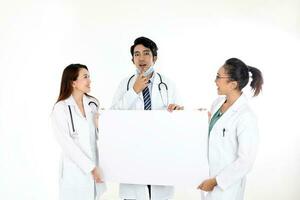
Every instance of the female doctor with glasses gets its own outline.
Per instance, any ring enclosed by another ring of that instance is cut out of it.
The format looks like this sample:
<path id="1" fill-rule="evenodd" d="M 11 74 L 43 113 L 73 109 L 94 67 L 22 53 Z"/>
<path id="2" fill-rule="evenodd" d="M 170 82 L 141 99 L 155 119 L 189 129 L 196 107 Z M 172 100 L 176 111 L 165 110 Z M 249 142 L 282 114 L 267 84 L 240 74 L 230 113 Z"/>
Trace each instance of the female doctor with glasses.
<path id="1" fill-rule="evenodd" d="M 97 109 L 98 101 L 94 98 L 86 93 L 90 93 L 90 83 L 91 83 L 88 69 L 85 65 L 77 64 L 71 64 L 64 69 L 62 76 L 59 96 L 51 115 L 53 131 L 62 151 L 62 156 L 60 168 L 60 191 L 59 195 L 61 200 L 97 200 L 106 188 L 101 178 L 101 172 L 98 164 L 98 150 L 97 145 L 98 123 L 97 125 L 98 115 Z"/>
<path id="2" fill-rule="evenodd" d="M 262 89 L 263 79 L 261 72 L 257 68 L 248 66 L 243 62 L 235 57 L 227 60 L 223 66 L 219 69 L 215 80 L 220 97 L 213 103 L 211 111 L 211 117 L 209 125 L 208 157 L 210 172 L 210 178 L 202 182 L 197 188 L 208 192 L 205 200 L 242 200 L 244 195 L 246 176 L 251 169 L 253 165 L 256 155 L 258 143 L 258 130 L 256 117 L 252 110 L 248 105 L 246 97 L 241 90 L 249 83 L 249 74 L 251 74 L 252 79 L 250 86 L 254 92 L 254 96 L 258 95 Z"/>

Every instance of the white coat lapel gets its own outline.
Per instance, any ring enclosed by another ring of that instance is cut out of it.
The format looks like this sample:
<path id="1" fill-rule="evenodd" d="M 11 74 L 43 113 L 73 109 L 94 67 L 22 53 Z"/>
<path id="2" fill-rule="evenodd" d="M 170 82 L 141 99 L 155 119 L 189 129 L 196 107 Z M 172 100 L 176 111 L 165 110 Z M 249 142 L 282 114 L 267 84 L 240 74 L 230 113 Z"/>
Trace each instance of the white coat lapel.
<path id="1" fill-rule="evenodd" d="M 217 104 L 213 106 L 211 112 L 211 117 L 215 115 L 214 114 L 218 111 L 216 110 L 220 110 L 219 109 L 225 101 L 226 99 L 225 95 L 224 97 L 221 98 L 220 96 L 220 100 L 216 103 Z"/>
<path id="2" fill-rule="evenodd" d="M 158 87 L 158 85 L 160 82 L 160 80 L 157 74 L 158 73 L 154 73 L 153 83 L 152 88 L 152 92 L 151 99 L 152 109 L 156 109 L 161 107 L 159 102 L 160 102 L 160 95 Z"/>
<path id="3" fill-rule="evenodd" d="M 86 116 L 90 115 L 92 112 L 91 106 L 89 104 L 90 100 L 89 99 L 85 94 L 83 97 L 83 103 L 84 109 Z"/>
<path id="4" fill-rule="evenodd" d="M 138 76 L 138 74 L 135 74 L 133 78 L 132 76 L 132 80 L 131 78 L 129 85 L 129 88 L 133 88 L 135 82 Z M 140 100 L 143 101 L 143 96 L 141 91 L 138 95 Z"/>
<path id="5" fill-rule="evenodd" d="M 66 104 L 71 106 L 72 115 L 73 114 L 75 114 L 82 118 L 84 118 L 84 117 L 78 107 L 75 101 L 75 100 L 72 95 L 65 100 Z"/>
<path id="6" fill-rule="evenodd" d="M 230 108 L 224 113 L 222 117 L 218 120 L 213 128 L 219 126 L 217 125 L 223 124 L 223 126 L 226 126 L 227 124 L 228 118 L 229 120 L 232 116 L 233 115 L 244 105 L 245 105 L 247 100 L 245 96 L 245 95 L 242 94 Z M 220 107 L 224 102 L 223 102 L 217 107 L 217 111 Z"/>
<path id="7" fill-rule="evenodd" d="M 77 106 L 75 101 L 72 95 L 66 99 L 65 102 L 67 106 L 70 106 L 72 114 L 73 114 L 77 113 L 78 114 L 77 112 L 76 109 Z"/>

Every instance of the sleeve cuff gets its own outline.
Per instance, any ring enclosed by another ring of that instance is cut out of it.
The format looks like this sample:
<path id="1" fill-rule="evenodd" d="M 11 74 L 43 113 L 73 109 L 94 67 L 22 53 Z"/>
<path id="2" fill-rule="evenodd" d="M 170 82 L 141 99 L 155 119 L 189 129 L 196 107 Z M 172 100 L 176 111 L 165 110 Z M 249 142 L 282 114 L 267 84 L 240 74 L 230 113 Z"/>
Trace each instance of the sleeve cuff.
<path id="1" fill-rule="evenodd" d="M 91 163 L 87 165 L 84 170 L 86 174 L 91 173 L 91 171 L 97 166 L 95 164 Z"/>
<path id="2" fill-rule="evenodd" d="M 216 178 L 217 186 L 221 188 L 223 190 L 227 189 L 226 188 L 225 184 L 223 183 L 221 178 L 218 176 L 216 176 Z"/>

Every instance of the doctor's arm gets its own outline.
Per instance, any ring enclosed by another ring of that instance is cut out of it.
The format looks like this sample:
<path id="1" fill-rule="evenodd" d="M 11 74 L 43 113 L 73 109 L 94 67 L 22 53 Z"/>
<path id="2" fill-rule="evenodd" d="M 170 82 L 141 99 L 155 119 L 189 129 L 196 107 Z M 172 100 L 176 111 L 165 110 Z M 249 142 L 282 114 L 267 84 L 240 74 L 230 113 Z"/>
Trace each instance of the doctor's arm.
<path id="1" fill-rule="evenodd" d="M 62 148 L 63 154 L 67 155 L 71 160 L 75 162 L 78 167 L 82 169 L 85 173 L 91 173 L 95 166 L 94 162 L 90 160 L 74 142 L 69 133 L 69 129 L 68 124 L 66 113 L 64 111 L 64 105 L 60 105 L 56 104 L 54 109 L 51 115 L 51 120 L 54 133 L 55 137 L 57 140 L 61 148 Z"/>
<path id="2" fill-rule="evenodd" d="M 237 134 L 238 146 L 237 159 L 232 163 L 226 167 L 216 176 L 216 180 L 219 187 L 224 190 L 229 187 L 237 181 L 243 178 L 251 169 L 254 163 L 256 156 L 258 145 L 258 130 L 256 117 L 249 113 L 242 116 L 236 128 Z"/>

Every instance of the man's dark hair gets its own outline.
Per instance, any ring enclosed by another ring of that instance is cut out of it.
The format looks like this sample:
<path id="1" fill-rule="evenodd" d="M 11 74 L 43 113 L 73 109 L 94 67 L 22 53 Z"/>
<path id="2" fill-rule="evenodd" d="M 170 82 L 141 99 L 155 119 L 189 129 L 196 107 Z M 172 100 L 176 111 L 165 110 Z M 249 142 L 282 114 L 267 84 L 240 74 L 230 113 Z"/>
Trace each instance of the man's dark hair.
<path id="1" fill-rule="evenodd" d="M 131 46 L 130 51 L 133 58 L 134 50 L 134 49 L 137 45 L 141 45 L 140 44 L 151 50 L 153 57 L 156 56 L 157 56 L 157 52 L 158 48 L 154 41 L 151 40 L 151 39 L 144 37 L 140 37 L 136 39 L 135 38 L 134 44 Z"/>

